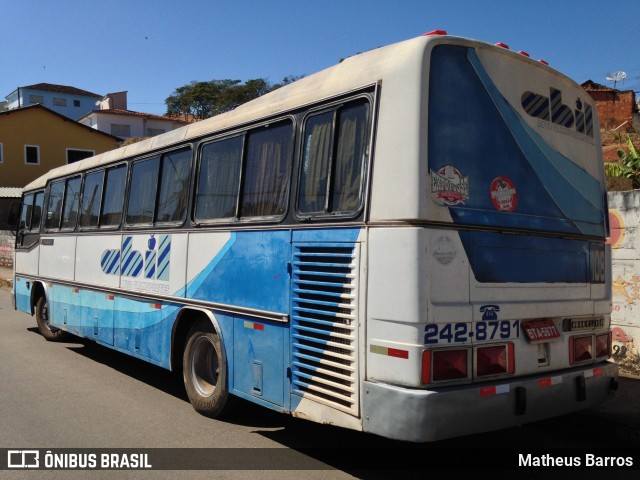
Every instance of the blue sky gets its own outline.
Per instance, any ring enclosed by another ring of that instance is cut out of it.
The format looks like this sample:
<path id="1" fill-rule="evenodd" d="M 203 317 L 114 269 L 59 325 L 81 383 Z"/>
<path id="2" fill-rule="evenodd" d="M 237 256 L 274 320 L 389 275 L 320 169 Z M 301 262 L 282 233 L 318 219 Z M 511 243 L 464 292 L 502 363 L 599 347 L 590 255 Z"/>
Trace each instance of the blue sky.
<path id="1" fill-rule="evenodd" d="M 640 91 L 640 42 L 637 35 L 640 22 L 640 1 L 636 0 L 330 0 L 317 1 L 297 0 L 178 0 L 110 0 L 106 1 L 0 0 L 1 29 L 0 99 L 19 87 L 43 82 L 73 86 L 99 94 L 127 90 L 130 110 L 161 114 L 165 111 L 164 100 L 177 88 L 194 80 L 267 78 L 273 84 L 288 75 L 308 75 L 337 63 L 342 58 L 377 47 L 411 38 L 435 29 L 445 29 L 449 34 L 469 37 L 493 43 L 504 42 L 514 50 L 525 50 L 535 59 L 541 58 L 579 83 L 589 79 L 613 87 L 605 78 L 611 71 L 626 71 L 627 78 L 618 88 Z"/>

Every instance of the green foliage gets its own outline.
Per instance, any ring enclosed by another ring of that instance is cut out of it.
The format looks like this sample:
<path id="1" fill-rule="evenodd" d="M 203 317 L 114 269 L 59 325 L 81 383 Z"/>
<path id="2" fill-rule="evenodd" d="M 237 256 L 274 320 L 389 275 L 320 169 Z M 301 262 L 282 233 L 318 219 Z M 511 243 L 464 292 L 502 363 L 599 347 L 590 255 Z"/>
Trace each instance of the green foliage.
<path id="1" fill-rule="evenodd" d="M 284 78 L 282 83 L 271 85 L 263 78 L 248 80 L 244 84 L 239 80 L 215 80 L 200 82 L 194 81 L 178 88 L 164 101 L 167 106 L 166 115 L 180 115 L 191 116 L 197 120 L 201 120 L 232 110 L 238 106 L 294 81 L 302 77 L 290 75 Z"/>
<path id="2" fill-rule="evenodd" d="M 622 177 L 632 179 L 632 184 L 634 189 L 640 188 L 640 156 L 637 150 L 633 144 L 629 136 L 627 140 L 628 153 L 621 149 L 616 150 L 620 161 L 607 163 L 605 165 L 605 174 L 610 177 Z"/>

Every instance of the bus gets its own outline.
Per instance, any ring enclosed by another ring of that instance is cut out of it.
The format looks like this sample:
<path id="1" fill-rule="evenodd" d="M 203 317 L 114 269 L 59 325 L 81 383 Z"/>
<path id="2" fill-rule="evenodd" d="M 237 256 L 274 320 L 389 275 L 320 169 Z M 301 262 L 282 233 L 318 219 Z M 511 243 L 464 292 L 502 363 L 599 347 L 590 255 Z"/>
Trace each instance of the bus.
<path id="1" fill-rule="evenodd" d="M 188 398 L 197 413 L 221 419 L 240 398 L 292 416 L 410 442 L 426 442 L 505 428 L 576 411 L 603 402 L 617 387 L 617 365 L 610 361 L 611 253 L 605 242 L 609 226 L 599 129 L 594 102 L 578 85 L 546 64 L 500 45 L 434 32 L 357 55 L 218 116 L 53 170 L 25 187 L 16 238 L 14 296 L 16 309 L 35 316 L 41 334 L 50 341 L 72 334 L 182 374 Z"/>

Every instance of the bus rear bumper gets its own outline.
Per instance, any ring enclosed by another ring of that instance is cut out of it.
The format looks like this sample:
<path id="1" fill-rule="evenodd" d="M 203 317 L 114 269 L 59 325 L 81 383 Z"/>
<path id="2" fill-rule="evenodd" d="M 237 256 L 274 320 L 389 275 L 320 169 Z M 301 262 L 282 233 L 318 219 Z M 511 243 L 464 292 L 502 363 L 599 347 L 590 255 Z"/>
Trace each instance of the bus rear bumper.
<path id="1" fill-rule="evenodd" d="M 593 406 L 605 400 L 617 386 L 618 366 L 610 361 L 551 374 L 468 385 L 424 390 L 412 389 L 368 381 L 363 384 L 363 430 L 372 433 L 404 441 L 425 442 L 506 428 L 569 413 Z"/>

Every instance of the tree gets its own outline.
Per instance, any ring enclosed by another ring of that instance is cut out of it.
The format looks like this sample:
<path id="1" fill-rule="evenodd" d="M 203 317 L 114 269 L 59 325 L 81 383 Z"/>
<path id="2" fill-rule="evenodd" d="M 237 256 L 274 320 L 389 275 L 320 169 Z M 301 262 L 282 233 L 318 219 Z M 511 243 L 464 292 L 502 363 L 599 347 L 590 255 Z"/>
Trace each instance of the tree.
<path id="1" fill-rule="evenodd" d="M 605 172 L 608 177 L 622 177 L 632 179 L 632 184 L 634 189 L 640 188 L 640 156 L 630 137 L 628 137 L 627 140 L 628 153 L 621 149 L 616 150 L 620 160 L 616 162 L 605 163 Z"/>
<path id="2" fill-rule="evenodd" d="M 193 116 L 198 121 L 229 110 L 235 107 L 235 101 L 234 97 L 238 95 L 235 87 L 240 84 L 240 80 L 227 80 L 215 80 L 203 82 L 192 81 L 192 82 L 176 89 L 173 94 L 164 101 L 167 106 L 167 115 L 182 115 Z"/>
<path id="3" fill-rule="evenodd" d="M 181 115 L 190 116 L 198 120 L 202 120 L 218 114 L 232 110 L 240 105 L 297 80 L 303 77 L 291 75 L 284 78 L 282 83 L 273 85 L 269 84 L 265 79 L 261 78 L 248 80 L 243 85 L 240 80 L 214 80 L 202 82 L 194 81 L 178 88 L 164 101 L 167 106 L 166 114 L 170 116 Z"/>

